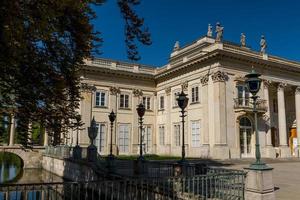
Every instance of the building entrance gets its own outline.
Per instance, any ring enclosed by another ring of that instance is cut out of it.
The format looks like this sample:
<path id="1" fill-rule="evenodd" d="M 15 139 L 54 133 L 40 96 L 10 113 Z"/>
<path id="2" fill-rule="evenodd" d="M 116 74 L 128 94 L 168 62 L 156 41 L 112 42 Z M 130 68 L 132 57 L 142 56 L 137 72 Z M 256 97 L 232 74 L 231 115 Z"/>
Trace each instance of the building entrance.
<path id="1" fill-rule="evenodd" d="M 246 117 L 242 117 L 240 120 L 239 124 L 240 126 L 240 147 L 241 157 L 252 157 L 251 138 L 252 140 L 252 125 L 250 120 Z"/>

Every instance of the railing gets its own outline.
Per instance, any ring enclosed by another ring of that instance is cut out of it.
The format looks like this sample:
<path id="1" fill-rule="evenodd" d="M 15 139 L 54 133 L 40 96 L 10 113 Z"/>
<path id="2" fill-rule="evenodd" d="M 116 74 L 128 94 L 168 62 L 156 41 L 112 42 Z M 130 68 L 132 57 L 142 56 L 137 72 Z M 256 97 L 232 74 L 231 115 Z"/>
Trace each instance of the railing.
<path id="1" fill-rule="evenodd" d="M 22 184 L 0 185 L 0 199 L 25 199 L 32 200 L 36 199 L 47 200 L 53 200 L 68 199 L 72 200 L 87 199 L 116 199 L 120 200 L 131 199 L 137 199 L 141 200 L 146 199 L 231 199 L 241 200 L 244 199 L 244 173 L 232 173 L 230 174 L 219 174 L 201 175 L 190 177 L 177 177 L 161 179 L 139 179 L 117 180 L 106 181 L 86 182 L 43 183 L 39 184 Z"/>
<path id="2" fill-rule="evenodd" d="M 237 109 L 252 110 L 254 104 L 252 99 L 250 98 L 235 98 L 234 101 L 234 108 Z M 267 111 L 267 107 L 266 102 L 267 104 L 266 100 L 261 99 L 257 99 L 257 104 L 256 102 L 257 110 L 259 111 L 263 111 L 263 112 Z"/>
<path id="3" fill-rule="evenodd" d="M 57 157 L 62 158 L 67 158 L 71 157 L 71 149 L 73 149 L 69 146 L 65 145 L 60 145 L 58 146 L 46 146 L 45 149 L 44 153 L 45 155 Z"/>

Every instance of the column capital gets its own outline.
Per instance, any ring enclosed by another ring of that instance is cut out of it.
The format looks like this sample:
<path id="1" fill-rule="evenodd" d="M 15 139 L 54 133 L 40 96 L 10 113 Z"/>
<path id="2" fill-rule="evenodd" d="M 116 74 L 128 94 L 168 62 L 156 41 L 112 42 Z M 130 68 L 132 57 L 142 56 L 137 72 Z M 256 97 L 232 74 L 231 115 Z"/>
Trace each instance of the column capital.
<path id="1" fill-rule="evenodd" d="M 200 81 L 203 86 L 208 84 L 209 79 L 209 75 L 208 74 L 204 75 L 203 77 L 201 77 Z"/>
<path id="2" fill-rule="evenodd" d="M 295 89 L 295 93 L 296 95 L 300 95 L 300 86 L 297 86 Z"/>
<path id="3" fill-rule="evenodd" d="M 81 91 L 84 92 L 92 92 L 96 91 L 97 88 L 95 87 L 96 86 L 88 83 L 81 83 Z"/>
<path id="4" fill-rule="evenodd" d="M 287 83 L 279 83 L 277 87 L 278 92 L 279 91 L 283 91 L 287 86 Z"/>
<path id="5" fill-rule="evenodd" d="M 182 83 L 181 86 L 182 90 L 184 91 L 188 90 L 188 81 L 186 81 Z"/>
<path id="6" fill-rule="evenodd" d="M 111 87 L 109 88 L 111 95 L 116 95 L 120 93 L 120 88 L 118 87 Z"/>
<path id="7" fill-rule="evenodd" d="M 171 87 L 167 87 L 165 90 L 166 95 L 170 95 L 171 91 Z"/>
<path id="8" fill-rule="evenodd" d="M 264 90 L 265 89 L 271 88 L 270 87 L 272 83 L 272 81 L 270 80 L 265 80 L 264 78 L 263 83 Z"/>
<path id="9" fill-rule="evenodd" d="M 216 72 L 212 74 L 212 78 L 213 82 L 224 82 L 228 80 L 228 76 L 225 72 L 219 71 Z"/>
<path id="10" fill-rule="evenodd" d="M 133 89 L 133 93 L 134 97 L 138 97 L 143 96 L 143 93 L 141 89 Z"/>

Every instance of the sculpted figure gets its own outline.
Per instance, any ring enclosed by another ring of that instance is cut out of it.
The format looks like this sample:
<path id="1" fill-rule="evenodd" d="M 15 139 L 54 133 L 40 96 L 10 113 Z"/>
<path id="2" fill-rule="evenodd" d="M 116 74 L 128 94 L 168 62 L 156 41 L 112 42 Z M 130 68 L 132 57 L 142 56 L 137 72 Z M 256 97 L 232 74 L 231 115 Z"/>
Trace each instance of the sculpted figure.
<path id="1" fill-rule="evenodd" d="M 215 30 L 216 34 L 216 42 L 221 42 L 223 38 L 223 31 L 224 27 L 221 26 L 219 22 L 216 24 L 216 32 Z"/>
<path id="2" fill-rule="evenodd" d="M 180 46 L 179 45 L 179 41 L 176 41 L 174 46 L 173 51 L 175 51 L 179 50 Z"/>
<path id="3" fill-rule="evenodd" d="M 244 33 L 241 33 L 240 42 L 242 47 L 245 47 L 246 45 L 246 37 Z"/>
<path id="4" fill-rule="evenodd" d="M 261 36 L 260 47 L 261 47 L 260 51 L 263 55 L 266 51 L 267 45 L 264 35 Z"/>
<path id="5" fill-rule="evenodd" d="M 207 35 L 208 37 L 212 37 L 212 28 L 211 24 L 208 24 L 208 28 Z"/>

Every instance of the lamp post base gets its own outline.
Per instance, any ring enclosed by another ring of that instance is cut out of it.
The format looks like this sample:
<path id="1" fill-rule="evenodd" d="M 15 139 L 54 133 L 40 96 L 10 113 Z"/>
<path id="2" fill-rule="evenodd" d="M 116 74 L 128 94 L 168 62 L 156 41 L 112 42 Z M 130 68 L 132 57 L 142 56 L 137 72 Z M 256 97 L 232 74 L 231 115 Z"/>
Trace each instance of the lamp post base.
<path id="1" fill-rule="evenodd" d="M 257 170 L 271 170 L 274 168 L 270 167 L 264 163 L 262 162 L 257 162 L 250 164 L 250 166 L 244 169 Z"/>

